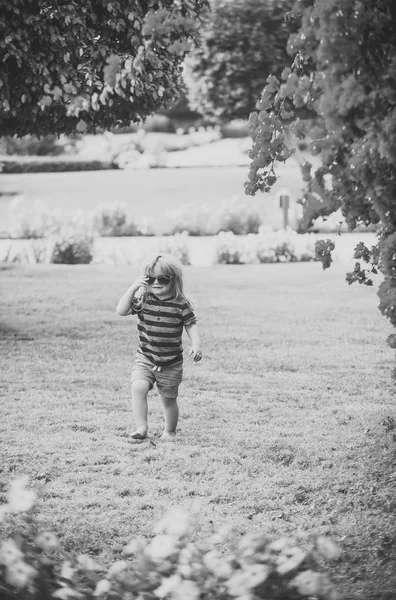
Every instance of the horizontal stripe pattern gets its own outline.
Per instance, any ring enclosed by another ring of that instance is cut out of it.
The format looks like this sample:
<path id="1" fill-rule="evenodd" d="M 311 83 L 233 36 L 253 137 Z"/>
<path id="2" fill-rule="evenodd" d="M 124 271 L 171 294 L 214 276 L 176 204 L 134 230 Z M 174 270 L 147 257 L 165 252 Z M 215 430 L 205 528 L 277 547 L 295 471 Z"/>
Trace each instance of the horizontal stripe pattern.
<path id="1" fill-rule="evenodd" d="M 148 293 L 144 307 L 139 312 L 132 310 L 132 312 L 138 314 L 139 351 L 145 355 L 157 366 L 170 366 L 182 361 L 183 357 L 182 336 L 184 327 L 197 322 L 194 312 L 186 301 L 166 300 L 161 300 L 153 294 Z"/>

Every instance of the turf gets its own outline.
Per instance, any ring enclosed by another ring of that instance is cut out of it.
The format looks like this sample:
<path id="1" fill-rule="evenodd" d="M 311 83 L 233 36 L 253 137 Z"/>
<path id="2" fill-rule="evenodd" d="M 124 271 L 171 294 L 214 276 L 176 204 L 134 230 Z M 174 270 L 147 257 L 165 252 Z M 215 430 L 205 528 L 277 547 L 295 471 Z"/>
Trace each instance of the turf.
<path id="1" fill-rule="evenodd" d="M 5 495 L 11 477 L 22 472 L 29 475 L 33 485 L 42 487 L 38 518 L 40 527 L 58 532 L 66 548 L 86 552 L 108 560 L 116 558 L 134 535 L 151 536 L 154 523 L 173 505 L 197 512 L 197 539 L 204 541 L 215 528 L 232 522 L 238 533 L 261 530 L 273 537 L 300 532 L 330 535 L 341 544 L 344 554 L 331 573 L 340 590 L 350 599 L 390 600 L 396 591 L 395 463 L 395 393 L 391 379 L 394 357 L 385 340 L 391 329 L 377 309 L 376 288 L 348 287 L 341 263 L 324 272 L 317 263 L 185 268 L 186 286 L 197 305 L 204 358 L 198 365 L 185 360 L 185 375 L 180 394 L 180 427 L 175 444 L 164 444 L 158 439 L 163 427 L 161 408 L 154 392 L 150 398 L 150 430 L 147 442 L 132 445 L 127 437 L 132 427 L 129 392 L 129 373 L 137 342 L 134 317 L 120 318 L 114 311 L 119 298 L 139 272 L 131 267 L 42 265 L 4 268 L 0 271 L 1 337 L 1 406 L 0 439 L 1 452 L 0 495 Z"/>

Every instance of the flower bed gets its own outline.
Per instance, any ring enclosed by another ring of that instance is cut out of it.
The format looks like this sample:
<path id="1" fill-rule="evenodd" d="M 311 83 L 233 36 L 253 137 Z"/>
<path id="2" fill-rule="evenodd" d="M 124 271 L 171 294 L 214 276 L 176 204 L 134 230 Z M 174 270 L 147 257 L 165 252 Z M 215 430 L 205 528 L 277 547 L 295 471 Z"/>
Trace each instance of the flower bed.
<path id="1" fill-rule="evenodd" d="M 332 239 L 335 243 L 334 262 L 351 262 L 355 246 L 363 240 L 366 245 L 375 244 L 376 238 L 375 233 L 349 234 L 338 235 L 332 234 L 298 234 L 292 230 L 280 230 L 262 229 L 259 234 L 250 234 L 246 236 L 237 236 L 227 231 L 214 236 L 191 237 L 186 234 L 177 234 L 173 236 L 106 237 L 94 236 L 88 232 L 78 234 L 72 230 L 64 230 L 56 235 L 40 239 L 0 239 L 0 262 L 30 264 L 60 262 L 60 251 L 56 261 L 52 259 L 56 243 L 64 255 L 86 257 L 86 260 L 73 260 L 73 262 L 98 263 L 117 265 L 127 264 L 134 265 L 141 265 L 155 253 L 167 252 L 176 255 L 184 265 L 207 266 L 218 264 L 247 264 L 297 262 L 315 260 L 315 243 L 321 239 Z M 74 252 L 69 253 L 68 246 L 76 244 Z"/>
<path id="2" fill-rule="evenodd" d="M 191 539 L 194 529 L 194 520 L 190 514 L 176 508 L 155 525 L 153 539 L 134 538 L 123 550 L 124 557 L 110 565 L 103 565 L 86 554 L 77 555 L 64 551 L 55 532 L 37 531 L 32 513 L 36 500 L 35 491 L 28 488 L 28 477 L 12 481 L 6 503 L 0 507 L 0 522 L 11 516 L 12 522 L 7 535 L 0 539 L 0 592 L 3 599 L 20 598 L 27 600 L 58 598 L 64 600 L 73 599 L 111 598 L 117 600 L 133 598 L 187 600 L 210 598 L 234 599 L 275 598 L 293 600 L 313 597 L 324 600 L 338 600 L 340 597 L 324 571 L 323 563 L 340 558 L 340 548 L 329 538 L 321 536 L 302 543 L 295 539 L 283 538 L 274 541 L 261 534 L 247 534 L 240 538 L 232 534 L 232 527 L 225 526 L 211 537 L 206 545 L 192 543 Z"/>
<path id="3" fill-rule="evenodd" d="M 176 255 L 184 265 L 243 264 L 315 260 L 315 234 L 299 235 L 291 230 L 281 231 L 265 230 L 258 234 L 249 234 L 245 236 L 237 236 L 230 232 L 222 232 L 215 236 L 191 237 L 184 233 L 167 236 L 141 237 L 120 237 L 116 238 L 93 236 L 87 232 L 78 234 L 74 231 L 67 230 L 46 238 L 34 239 L 0 240 L 0 261 L 30 264 L 41 263 L 62 262 L 62 255 L 67 263 L 142 264 L 155 253 L 168 253 Z"/>

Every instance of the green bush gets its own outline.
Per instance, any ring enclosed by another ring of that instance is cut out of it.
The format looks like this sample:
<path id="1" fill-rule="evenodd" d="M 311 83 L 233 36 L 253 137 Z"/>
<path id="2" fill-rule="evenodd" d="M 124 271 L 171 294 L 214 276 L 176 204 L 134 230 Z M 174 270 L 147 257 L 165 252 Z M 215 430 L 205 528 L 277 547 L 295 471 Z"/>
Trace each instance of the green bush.
<path id="1" fill-rule="evenodd" d="M 90 264 L 93 259 L 93 236 L 88 233 L 81 233 L 75 232 L 67 233 L 65 232 L 60 234 L 54 241 L 54 243 L 50 259 L 50 263 L 57 264 Z"/>
<path id="2" fill-rule="evenodd" d="M 236 119 L 231 121 L 220 126 L 220 130 L 223 138 L 240 138 L 249 137 L 249 128 L 248 121 L 241 119 Z"/>
<path id="3" fill-rule="evenodd" d="M 139 226 L 128 217 L 126 210 L 125 205 L 121 204 L 100 205 L 93 213 L 92 216 L 93 227 L 98 234 L 104 237 L 138 236 L 143 234 L 148 235 L 147 231 L 142 231 Z"/>
<path id="4" fill-rule="evenodd" d="M 186 239 L 189 235 L 185 233 L 180 233 L 182 234 L 177 234 L 162 241 L 160 245 L 160 252 L 170 254 L 177 257 L 176 258 L 180 261 L 182 265 L 190 265 L 190 257 L 189 248 Z"/>
<path id="5" fill-rule="evenodd" d="M 36 211 L 20 210 L 17 204 L 10 212 L 9 234 L 11 238 L 18 239 L 37 239 L 60 233 L 62 222 L 60 215 L 56 212 L 49 209 Z"/>
<path id="6" fill-rule="evenodd" d="M 254 234 L 259 232 L 260 227 L 262 224 L 262 219 L 257 210 L 253 207 L 246 203 L 241 202 L 237 200 L 232 200 L 231 202 L 224 203 L 216 213 L 214 217 L 216 224 L 216 232 L 224 231 L 228 231 L 238 235 Z"/>
<path id="7" fill-rule="evenodd" d="M 219 208 L 215 209 L 210 205 L 204 203 L 202 204 L 188 205 L 173 213 L 173 224 L 171 228 L 171 234 L 186 232 L 194 236 L 215 235 L 222 231 L 230 231 L 237 235 L 246 235 L 250 233 L 258 233 L 259 229 L 262 224 L 262 220 L 257 210 L 248 204 L 235 199 L 223 202 Z"/>
<path id="8" fill-rule="evenodd" d="M 143 124 L 143 128 L 146 132 L 169 133 L 175 133 L 175 129 L 173 124 L 170 118 L 164 115 L 158 114 L 150 116 L 145 120 Z"/>
<path id="9" fill-rule="evenodd" d="M 32 135 L 28 135 L 21 138 L 7 136 L 0 138 L 0 154 L 8 155 L 35 156 L 57 156 L 63 153 L 64 149 L 63 145 L 60 141 L 58 136 L 51 135 L 40 138 Z"/>
<path id="10" fill-rule="evenodd" d="M 44 157 L 40 158 L 36 157 L 7 158 L 3 157 L 0 160 L 0 172 L 5 174 L 20 173 L 53 172 L 87 171 L 102 170 L 106 170 L 117 169 L 118 167 L 113 161 L 103 160 L 81 160 L 77 158 L 67 158 L 63 156 L 58 158 L 54 158 Z"/>
<path id="11" fill-rule="evenodd" d="M 231 232 L 222 232 L 218 235 L 216 253 L 218 263 L 225 264 L 243 264 L 310 261 L 319 259 L 315 253 L 315 242 L 316 238 L 314 234 L 300 234 L 290 229 L 275 231 L 268 227 L 262 227 L 258 235 L 250 234 L 243 238 L 236 236 Z"/>
<path id="12" fill-rule="evenodd" d="M 100 598 L 116 600 L 168 598 L 174 600 L 220 599 L 224 600 L 245 599 L 297 600 L 305 598 L 336 600 L 340 598 L 321 566 L 323 562 L 339 558 L 340 550 L 333 541 L 322 536 L 310 541 L 306 548 L 293 539 L 282 538 L 273 541 L 263 535 L 248 534 L 240 538 L 233 535 L 231 528 L 225 527 L 211 537 L 205 545 L 193 543 L 191 539 L 194 529 L 194 521 L 190 514 L 176 508 L 157 523 L 152 540 L 134 539 L 124 548 L 124 558 L 105 567 L 87 555 L 75 555 L 62 549 L 57 536 L 51 532 L 40 532 L 36 530 L 32 513 L 36 497 L 35 493 L 27 488 L 27 477 L 11 482 L 7 505 L 0 506 L 0 522 L 8 515 L 12 516 L 14 525 L 6 539 L 0 544 L 0 593 L 3 600 L 48 600 L 55 597 L 64 600 L 75 598 L 85 599 Z M 22 521 L 14 516 L 22 514 Z"/>

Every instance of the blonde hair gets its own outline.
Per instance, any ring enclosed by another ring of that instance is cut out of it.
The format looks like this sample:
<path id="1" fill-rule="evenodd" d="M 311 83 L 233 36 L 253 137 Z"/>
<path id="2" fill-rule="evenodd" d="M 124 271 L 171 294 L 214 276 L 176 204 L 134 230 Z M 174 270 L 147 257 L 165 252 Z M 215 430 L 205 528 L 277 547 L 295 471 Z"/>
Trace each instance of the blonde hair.
<path id="1" fill-rule="evenodd" d="M 193 309 L 193 302 L 185 295 L 184 290 L 182 263 L 174 256 L 166 254 L 159 254 L 146 265 L 144 272 L 146 276 L 153 274 L 154 267 L 158 266 L 162 275 L 171 278 L 171 285 L 170 289 L 172 298 L 179 301 L 185 301 Z"/>

